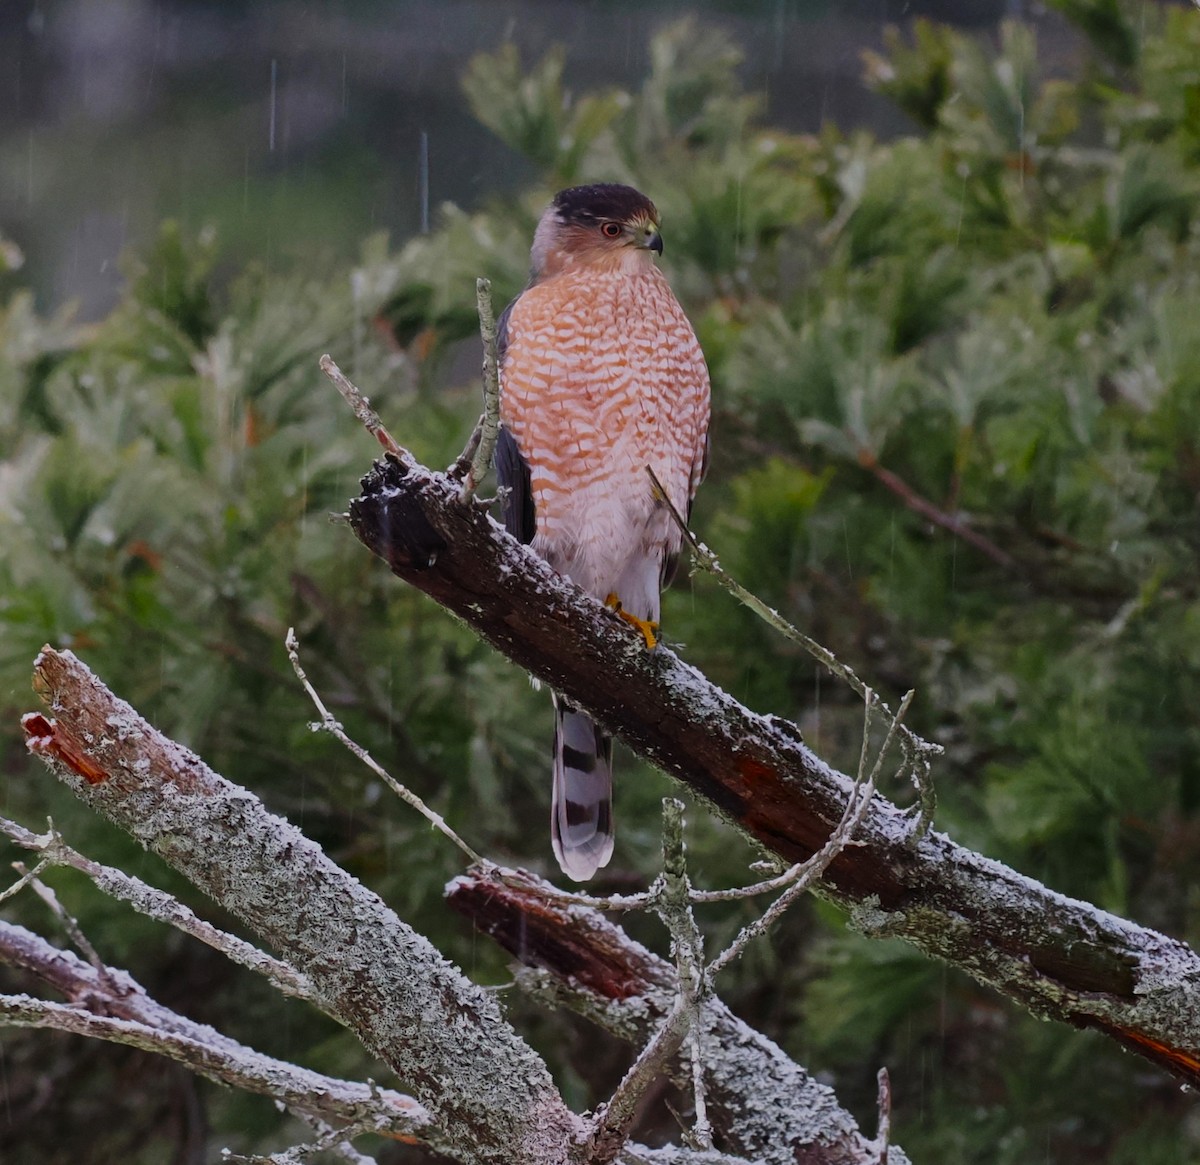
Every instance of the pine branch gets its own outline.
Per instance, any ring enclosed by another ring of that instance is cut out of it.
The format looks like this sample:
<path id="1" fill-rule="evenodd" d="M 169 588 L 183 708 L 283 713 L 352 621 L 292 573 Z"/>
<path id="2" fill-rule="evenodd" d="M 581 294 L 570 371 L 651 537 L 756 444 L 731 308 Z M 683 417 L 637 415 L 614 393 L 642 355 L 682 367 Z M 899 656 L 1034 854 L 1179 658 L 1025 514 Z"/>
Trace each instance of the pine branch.
<path id="1" fill-rule="evenodd" d="M 748 711 L 665 647 L 648 654 L 639 635 L 506 534 L 484 514 L 459 504 L 457 485 L 442 475 L 389 458 L 364 478 L 364 493 L 351 504 L 350 521 L 356 535 L 402 578 L 444 605 L 505 655 L 571 699 L 636 751 L 705 797 L 714 810 L 791 865 L 805 861 L 822 847 L 844 813 L 854 782 L 813 755 L 790 722 Z M 1200 960 L 1187 945 L 1061 894 L 931 831 L 912 845 L 906 813 L 877 794 L 871 801 L 852 844 L 837 854 L 815 889 L 850 912 L 850 924 L 867 935 L 900 938 L 963 969 L 1037 1015 L 1104 1033 L 1190 1083 L 1200 1083 L 1200 1016 L 1193 1005 L 1193 984 L 1200 981 Z"/>
<path id="2" fill-rule="evenodd" d="M 969 524 L 961 514 L 948 513 L 920 494 L 899 475 L 879 464 L 874 455 L 867 450 L 859 453 L 859 464 L 870 473 L 886 488 L 902 501 L 906 507 L 940 528 L 945 530 L 976 548 L 994 563 L 1008 571 L 1024 569 L 1014 558 Z"/>

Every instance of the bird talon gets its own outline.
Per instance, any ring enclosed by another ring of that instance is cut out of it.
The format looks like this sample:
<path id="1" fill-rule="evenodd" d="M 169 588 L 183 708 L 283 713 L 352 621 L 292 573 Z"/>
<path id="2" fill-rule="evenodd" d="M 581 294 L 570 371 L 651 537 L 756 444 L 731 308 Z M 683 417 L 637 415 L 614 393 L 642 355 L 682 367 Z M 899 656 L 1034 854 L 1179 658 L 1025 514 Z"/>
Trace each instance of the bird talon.
<path id="1" fill-rule="evenodd" d="M 605 599 L 605 605 L 614 611 L 617 616 L 631 625 L 639 631 L 645 640 L 647 651 L 653 651 L 658 645 L 659 624 L 654 621 L 642 619 L 624 610 L 619 598 L 615 593 L 609 593 Z"/>

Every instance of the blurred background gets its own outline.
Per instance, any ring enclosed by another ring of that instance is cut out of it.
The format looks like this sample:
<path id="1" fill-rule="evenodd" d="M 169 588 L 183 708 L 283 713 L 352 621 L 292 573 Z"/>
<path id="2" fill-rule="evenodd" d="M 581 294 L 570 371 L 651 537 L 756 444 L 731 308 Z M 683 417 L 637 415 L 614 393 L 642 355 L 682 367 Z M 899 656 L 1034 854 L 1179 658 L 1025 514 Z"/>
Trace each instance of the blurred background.
<path id="1" fill-rule="evenodd" d="M 0 10 L 0 227 L 26 251 L 26 276 L 44 306 L 75 301 L 86 319 L 111 308 L 122 285 L 119 256 L 151 238 L 160 220 L 169 216 L 191 230 L 215 224 L 230 262 L 252 257 L 277 263 L 338 255 L 348 260 L 369 231 L 388 230 L 396 242 L 428 226 L 432 209 L 445 199 L 470 208 L 535 181 L 538 169 L 513 153 L 470 114 L 458 81 L 471 56 L 511 43 L 531 62 L 558 45 L 566 49 L 564 78 L 574 88 L 633 86 L 646 74 L 652 33 L 665 22 L 691 13 L 725 34 L 745 55 L 738 72 L 748 90 L 764 97 L 771 125 L 813 131 L 827 121 L 894 134 L 906 125 L 896 108 L 860 85 L 860 51 L 880 44 L 884 25 L 924 14 L 983 30 L 1024 9 L 1020 3 L 899 3 L 877 0 L 837 4 L 784 0 L 744 3 L 497 2 L 163 3 L 158 0 L 67 0 L 43 4 L 13 0 Z M 1074 42 L 1067 25 L 1042 9 L 1036 16 L 1048 54 L 1069 53 Z"/>
<path id="2" fill-rule="evenodd" d="M 1196 944 L 1200 894 L 1200 11 L 1150 0 L 1057 0 L 1047 8 L 1013 3 L 188 3 L 11 1 L 0 15 L 0 810 L 38 831 L 49 814 L 72 846 L 171 890 L 218 924 L 237 929 L 157 861 L 80 808 L 25 752 L 17 720 L 35 705 L 29 669 L 43 642 L 71 648 L 153 722 L 294 821 L 480 982 L 507 984 L 506 960 L 442 906 L 458 858 L 335 743 L 315 733 L 282 645 L 294 625 L 308 673 L 348 730 L 486 854 L 548 873 L 550 702 L 525 676 L 373 561 L 338 521 L 375 451 L 315 367 L 328 350 L 372 398 L 392 432 L 431 466 L 457 455 L 479 411 L 475 278 L 488 275 L 501 305 L 524 285 L 533 226 L 554 190 L 580 181 L 623 180 L 643 188 L 664 212 L 665 268 L 697 329 L 713 374 L 713 462 L 693 523 L 729 570 L 893 699 L 915 686 L 912 727 L 941 744 L 939 829 L 1049 885 Z M 891 1070 L 895 1138 L 917 1162 L 1185 1164 L 1200 1160 L 1200 1121 L 1175 1082 L 1098 1037 L 1035 1021 L 964 976 L 899 945 L 857 937 L 837 911 L 813 898 L 799 905 L 719 982 L 730 1005 L 830 1084 L 871 1130 L 878 1067 Z M 217 1162 L 222 1150 L 277 1151 L 306 1134 L 266 1102 L 221 1090 L 139 1052 L 37 1031 L 0 1029 L 0 1159 L 27 1162 Z M 352 1038 L 191 941 L 139 918 L 67 871 L 46 876 L 106 960 L 130 970 L 161 1001 L 265 1051 L 333 1074 L 389 1081 Z M 663 610 L 669 642 L 751 708 L 797 719 L 818 754 L 844 770 L 857 764 L 863 713 L 857 699 L 709 582 L 682 574 Z M 629 1049 L 570 1016 L 546 1014 L 505 989 L 504 1004 L 580 1109 L 605 1098 L 629 1061 Z M 658 869 L 659 807 L 672 782 L 617 748 L 617 851 L 597 890 L 644 887 Z M 697 805 L 688 833 L 694 879 L 710 888 L 747 882 L 754 851 Z M 688 1101 L 664 1084 L 641 1118 L 644 1141 L 674 1136 Z M 706 909 L 709 951 L 717 951 L 762 904 L 738 902 Z M 23 892 L 0 910 L 65 944 L 39 900 Z M 363 1141 L 387 1165 L 431 1159 L 415 1148 Z M 665 950 L 654 922 L 628 917 L 636 938 Z M 41 990 L 0 965 L 0 991 Z"/>

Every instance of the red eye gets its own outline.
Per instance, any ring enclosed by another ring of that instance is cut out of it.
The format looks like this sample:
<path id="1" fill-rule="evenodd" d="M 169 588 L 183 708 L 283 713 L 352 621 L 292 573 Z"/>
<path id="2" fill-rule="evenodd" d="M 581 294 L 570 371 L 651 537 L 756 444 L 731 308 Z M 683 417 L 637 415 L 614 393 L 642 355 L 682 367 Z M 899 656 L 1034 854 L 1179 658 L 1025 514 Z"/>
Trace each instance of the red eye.
<path id="1" fill-rule="evenodd" d="M 621 232 L 621 228 L 619 224 L 614 222 L 605 222 L 601 228 L 603 234 L 609 238 L 616 238 L 620 236 Z"/>

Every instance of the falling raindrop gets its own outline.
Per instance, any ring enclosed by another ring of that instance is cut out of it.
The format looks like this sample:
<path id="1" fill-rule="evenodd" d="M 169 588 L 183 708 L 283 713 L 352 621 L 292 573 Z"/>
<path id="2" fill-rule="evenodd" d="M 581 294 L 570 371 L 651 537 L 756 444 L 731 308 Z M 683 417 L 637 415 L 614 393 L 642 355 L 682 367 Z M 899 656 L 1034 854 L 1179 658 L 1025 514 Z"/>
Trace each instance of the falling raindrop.
<path id="1" fill-rule="evenodd" d="M 272 58 L 271 62 L 270 85 L 270 107 L 269 130 L 269 149 L 272 153 L 275 148 L 277 73 L 277 59 Z"/>
<path id="2" fill-rule="evenodd" d="M 421 231 L 424 235 L 430 232 L 429 216 L 429 167 L 428 132 L 422 129 L 420 133 L 419 156 L 419 192 Z"/>
<path id="3" fill-rule="evenodd" d="M 155 20 L 155 31 L 152 54 L 147 76 L 145 92 L 145 99 L 149 101 L 153 88 L 159 66 L 162 36 L 162 11 L 156 11 Z"/>
<path id="4" fill-rule="evenodd" d="M 819 664 L 815 669 L 814 695 L 811 715 L 813 730 L 813 748 L 819 752 L 821 745 L 821 684 L 822 674 L 821 667 Z"/>
<path id="5" fill-rule="evenodd" d="M 300 488 L 299 523 L 299 540 L 304 541 L 308 535 L 308 519 L 309 473 L 308 468 L 309 446 L 306 441 L 301 447 Z"/>

